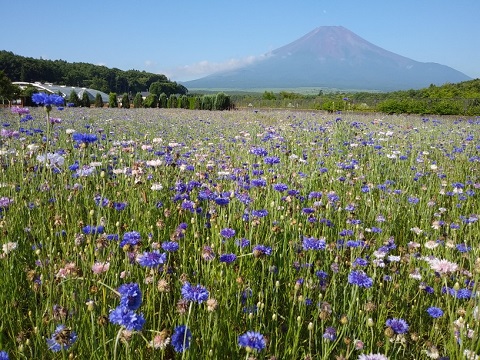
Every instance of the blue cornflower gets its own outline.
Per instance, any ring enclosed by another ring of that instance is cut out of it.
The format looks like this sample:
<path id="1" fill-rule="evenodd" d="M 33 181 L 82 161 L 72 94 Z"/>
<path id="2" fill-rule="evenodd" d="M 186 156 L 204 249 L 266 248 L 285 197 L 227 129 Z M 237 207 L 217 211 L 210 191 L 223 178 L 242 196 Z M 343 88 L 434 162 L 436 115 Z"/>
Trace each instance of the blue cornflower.
<path id="1" fill-rule="evenodd" d="M 443 310 L 437 307 L 430 307 L 427 309 L 427 313 L 433 318 L 438 318 L 442 316 L 444 312 L 443 311 Z"/>
<path id="2" fill-rule="evenodd" d="M 281 183 L 277 183 L 273 185 L 273 189 L 277 191 L 282 192 L 286 191 L 288 188 L 289 187 L 285 184 Z"/>
<path id="3" fill-rule="evenodd" d="M 138 265 L 139 264 L 144 267 L 151 267 L 149 268 L 157 267 L 164 264 L 167 260 L 167 254 L 165 253 L 161 253 L 157 250 L 155 250 L 151 252 L 145 252 L 142 254 L 137 256 L 136 261 L 137 259 Z"/>
<path id="4" fill-rule="evenodd" d="M 209 294 L 208 290 L 204 287 L 200 285 L 192 286 L 189 282 L 185 282 L 182 287 L 181 292 L 183 299 L 190 301 L 201 303 L 207 300 L 209 296 Z"/>
<path id="5" fill-rule="evenodd" d="M 311 199 L 318 199 L 322 197 L 322 192 L 317 191 L 313 191 L 309 193 L 308 198 Z"/>
<path id="6" fill-rule="evenodd" d="M 409 326 L 405 320 L 397 318 L 390 318 L 392 319 L 387 319 L 386 324 L 386 326 L 391 328 L 393 330 L 395 334 L 403 334 L 409 331 Z"/>
<path id="7" fill-rule="evenodd" d="M 130 310 L 135 310 L 139 308 L 142 302 L 142 294 L 138 284 L 136 283 L 128 283 L 120 286 L 117 290 L 120 295 L 120 305 Z"/>
<path id="8" fill-rule="evenodd" d="M 368 277 L 364 271 L 360 270 L 356 270 L 349 273 L 348 278 L 348 282 L 351 284 L 356 285 L 360 287 L 369 288 L 373 285 L 373 280 L 369 277 Z"/>
<path id="9" fill-rule="evenodd" d="M 0 360 L 9 360 L 9 356 L 7 352 L 5 351 L 0 351 Z"/>
<path id="10" fill-rule="evenodd" d="M 83 143 L 87 144 L 96 142 L 98 139 L 97 135 L 88 133 L 73 133 L 72 138 L 72 139 L 78 143 Z"/>
<path id="11" fill-rule="evenodd" d="M 184 325 L 180 325 L 175 328 L 171 338 L 171 343 L 174 348 L 175 352 L 180 353 L 188 349 L 189 349 L 192 336 L 192 334 L 190 330 Z"/>
<path id="12" fill-rule="evenodd" d="M 268 165 L 280 164 L 280 159 L 277 157 L 273 156 L 269 157 L 270 156 L 265 156 L 264 159 L 264 163 Z"/>
<path id="13" fill-rule="evenodd" d="M 127 203 L 123 202 L 114 202 L 113 205 L 114 209 L 118 211 L 120 211 L 124 210 L 127 205 Z"/>
<path id="14" fill-rule="evenodd" d="M 238 246 L 242 248 L 247 247 L 250 245 L 250 240 L 249 240 L 245 238 L 242 238 L 237 240 L 236 239 L 235 244 Z"/>
<path id="15" fill-rule="evenodd" d="M 84 234 L 102 234 L 104 231 L 104 226 L 98 225 L 100 226 L 95 226 L 87 225 L 81 229 Z"/>
<path id="16" fill-rule="evenodd" d="M 243 334 L 238 337 L 238 345 L 242 347 L 247 347 L 254 350 L 260 351 L 266 347 L 266 342 L 264 336 L 260 333 L 252 331 L 247 331 L 247 332 Z"/>
<path id="17" fill-rule="evenodd" d="M 225 197 L 216 197 L 214 200 L 217 205 L 224 206 L 228 205 L 230 201 L 229 198 Z"/>
<path id="18" fill-rule="evenodd" d="M 469 252 L 471 249 L 472 248 L 468 246 L 464 243 L 460 243 L 462 244 L 457 244 L 456 247 L 457 250 L 462 253 Z"/>
<path id="19" fill-rule="evenodd" d="M 252 179 L 250 183 L 251 186 L 258 187 L 262 187 L 266 186 L 267 183 L 265 179 L 257 178 L 259 179 Z"/>
<path id="20" fill-rule="evenodd" d="M 266 216 L 268 215 L 268 211 L 264 209 L 260 210 L 253 210 L 251 211 L 251 215 L 257 217 L 261 218 Z"/>
<path id="21" fill-rule="evenodd" d="M 234 229 L 229 228 L 225 228 L 220 231 L 220 235 L 225 238 L 230 238 L 234 236 L 235 236 L 236 232 Z"/>
<path id="22" fill-rule="evenodd" d="M 272 248 L 261 244 L 258 244 L 253 247 L 253 251 L 254 257 L 260 257 L 264 255 L 270 256 L 272 253 Z"/>
<path id="23" fill-rule="evenodd" d="M 144 325 L 145 321 L 143 314 L 138 314 L 124 306 L 119 306 L 111 311 L 109 317 L 110 322 L 118 325 L 123 326 L 128 330 L 133 331 L 140 331 Z"/>
<path id="24" fill-rule="evenodd" d="M 64 325 L 58 325 L 51 337 L 47 341 L 48 348 L 54 352 L 58 352 L 62 350 L 66 350 L 70 348 L 74 343 L 77 339 L 77 335 L 75 331 L 73 331 L 69 328 Z"/>
<path id="25" fill-rule="evenodd" d="M 231 253 L 227 254 L 223 254 L 219 256 L 219 261 L 228 264 L 234 262 L 237 258 L 237 256 L 235 254 Z"/>
<path id="26" fill-rule="evenodd" d="M 368 261 L 365 259 L 359 257 L 358 259 L 357 257 L 353 263 L 354 266 L 366 266 L 368 265 Z"/>
<path id="27" fill-rule="evenodd" d="M 133 232 L 126 232 L 123 236 L 123 238 L 121 242 L 120 241 L 120 246 L 122 249 L 125 245 L 129 245 L 134 246 L 139 244 L 141 240 L 141 237 L 139 233 L 135 231 L 131 231 Z"/>
<path id="28" fill-rule="evenodd" d="M 302 246 L 304 251 L 311 250 L 324 250 L 326 247 L 326 241 L 323 239 L 319 239 L 313 238 L 303 237 Z"/>
<path id="29" fill-rule="evenodd" d="M 420 200 L 416 197 L 410 196 L 412 197 L 408 197 L 408 199 L 407 199 L 410 204 L 417 204 L 419 201 Z"/>
<path id="30" fill-rule="evenodd" d="M 41 93 L 36 93 L 32 95 L 32 101 L 39 105 L 43 105 L 49 107 L 53 105 L 58 106 L 63 106 L 64 104 L 64 100 L 62 96 L 55 94 L 48 94 L 40 92 Z"/>
<path id="31" fill-rule="evenodd" d="M 333 341 L 335 340 L 337 336 L 336 333 L 336 329 L 332 327 L 327 327 L 324 332 L 323 337 L 324 338 L 328 340 Z"/>
<path id="32" fill-rule="evenodd" d="M 178 250 L 179 249 L 179 245 L 177 242 L 173 241 L 166 241 L 161 244 L 162 249 L 168 252 L 174 252 Z"/>
<path id="33" fill-rule="evenodd" d="M 261 147 L 255 147 L 250 150 L 250 153 L 256 155 L 256 156 L 260 156 L 264 157 L 264 156 L 268 155 L 268 151 L 265 149 Z"/>

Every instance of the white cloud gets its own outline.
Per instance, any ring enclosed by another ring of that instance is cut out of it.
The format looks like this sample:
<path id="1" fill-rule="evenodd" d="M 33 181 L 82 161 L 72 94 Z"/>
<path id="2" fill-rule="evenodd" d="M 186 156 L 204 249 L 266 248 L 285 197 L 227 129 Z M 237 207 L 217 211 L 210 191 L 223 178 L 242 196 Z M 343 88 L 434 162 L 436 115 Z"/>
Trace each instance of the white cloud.
<path id="1" fill-rule="evenodd" d="M 186 81 L 196 79 L 218 72 L 231 70 L 239 68 L 267 58 L 270 55 L 266 54 L 265 55 L 255 56 L 250 56 L 239 59 L 230 59 L 223 62 L 216 62 L 202 61 L 192 64 L 178 67 L 161 71 L 164 74 L 172 80 L 179 81 Z"/>

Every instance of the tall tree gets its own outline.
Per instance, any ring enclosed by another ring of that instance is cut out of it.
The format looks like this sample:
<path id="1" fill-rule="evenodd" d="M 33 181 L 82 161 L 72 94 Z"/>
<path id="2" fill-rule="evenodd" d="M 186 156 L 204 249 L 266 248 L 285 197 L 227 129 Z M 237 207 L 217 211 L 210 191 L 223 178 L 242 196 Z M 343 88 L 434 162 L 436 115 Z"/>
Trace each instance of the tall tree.
<path id="1" fill-rule="evenodd" d="M 81 103 L 82 106 L 85 107 L 89 108 L 90 106 L 90 99 L 88 95 L 86 90 L 84 91 L 83 91 Z"/>
<path id="2" fill-rule="evenodd" d="M 121 100 L 121 107 L 126 109 L 130 108 L 130 101 L 129 97 L 127 93 L 124 93 Z"/>
<path id="3" fill-rule="evenodd" d="M 112 108 L 116 108 L 118 107 L 117 94 L 118 93 L 112 92 L 109 95 L 109 107 Z"/>
<path id="4" fill-rule="evenodd" d="M 0 72 L 0 98 L 2 102 L 7 101 L 10 103 L 14 98 L 19 96 L 20 94 L 20 88 L 12 83 L 11 81 L 5 74 L 1 69 Z"/>
<path id="5" fill-rule="evenodd" d="M 133 104 L 134 108 L 139 108 L 143 107 L 143 100 L 142 96 L 140 92 L 138 92 L 135 97 L 133 101 Z"/>
<path id="6" fill-rule="evenodd" d="M 158 104 L 160 108 L 167 108 L 168 102 L 168 98 L 166 94 L 165 93 L 161 93 L 159 97 L 159 104 Z"/>
<path id="7" fill-rule="evenodd" d="M 68 102 L 72 104 L 76 107 L 80 105 L 81 103 L 79 98 L 78 95 L 75 90 L 72 90 L 69 96 Z"/>
<path id="8" fill-rule="evenodd" d="M 103 107 L 103 101 L 102 97 L 100 93 L 97 93 L 95 99 L 95 106 L 96 108 L 100 108 Z"/>

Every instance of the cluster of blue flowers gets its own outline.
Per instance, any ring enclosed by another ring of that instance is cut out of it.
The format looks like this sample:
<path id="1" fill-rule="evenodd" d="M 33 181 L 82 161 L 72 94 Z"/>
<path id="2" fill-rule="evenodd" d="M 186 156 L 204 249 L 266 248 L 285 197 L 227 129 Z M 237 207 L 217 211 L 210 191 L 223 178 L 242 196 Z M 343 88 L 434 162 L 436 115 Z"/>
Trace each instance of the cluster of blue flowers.
<path id="1" fill-rule="evenodd" d="M 143 314 L 137 314 L 135 311 L 141 306 L 142 300 L 142 294 L 138 284 L 134 283 L 122 284 L 118 289 L 118 293 L 120 294 L 120 305 L 110 312 L 109 317 L 110 322 L 122 326 L 131 331 L 140 331 L 144 325 L 145 321 Z"/>

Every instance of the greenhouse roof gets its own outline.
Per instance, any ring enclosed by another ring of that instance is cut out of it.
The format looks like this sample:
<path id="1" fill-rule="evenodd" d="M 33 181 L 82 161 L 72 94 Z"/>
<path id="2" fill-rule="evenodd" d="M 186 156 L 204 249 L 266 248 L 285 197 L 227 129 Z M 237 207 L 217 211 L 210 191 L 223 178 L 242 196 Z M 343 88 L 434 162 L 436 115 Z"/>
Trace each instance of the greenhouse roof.
<path id="1" fill-rule="evenodd" d="M 84 93 L 86 92 L 90 100 L 94 101 L 98 92 L 102 97 L 102 101 L 107 104 L 109 100 L 109 95 L 105 93 L 98 90 L 87 88 L 81 87 L 77 87 L 61 85 L 56 85 L 48 83 L 41 83 L 37 82 L 33 83 L 25 82 L 14 82 L 13 84 L 17 85 L 21 87 L 32 86 L 36 87 L 40 91 L 44 91 L 50 93 L 61 94 L 67 101 L 72 91 L 75 91 L 80 99 L 82 98 Z"/>

